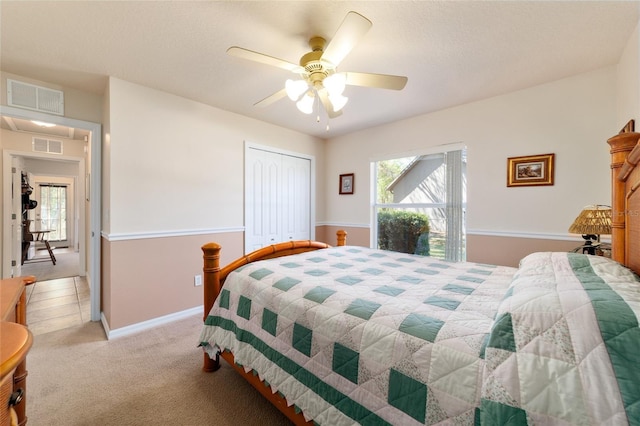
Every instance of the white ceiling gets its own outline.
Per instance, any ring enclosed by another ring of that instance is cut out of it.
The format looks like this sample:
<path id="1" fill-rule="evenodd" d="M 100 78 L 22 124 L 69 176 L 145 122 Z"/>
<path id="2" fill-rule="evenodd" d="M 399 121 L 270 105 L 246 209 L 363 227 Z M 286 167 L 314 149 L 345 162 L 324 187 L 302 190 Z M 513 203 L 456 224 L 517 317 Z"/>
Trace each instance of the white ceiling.
<path id="1" fill-rule="evenodd" d="M 0 56 L 2 71 L 102 95 L 109 75 L 315 136 L 325 138 L 486 98 L 610 65 L 616 64 L 640 17 L 640 1 L 247 1 L 0 1 Z M 318 124 L 315 113 L 310 117 L 299 112 L 287 97 L 264 109 L 252 104 L 281 89 L 291 75 L 288 71 L 226 55 L 227 48 L 236 45 L 296 63 L 308 49 L 308 38 L 317 35 L 330 39 L 350 9 L 373 21 L 373 27 L 340 65 L 339 70 L 404 75 L 409 79 L 403 92 L 349 86 L 344 93 L 350 99 L 341 116 L 331 121 L 327 132 L 325 115 Z"/>

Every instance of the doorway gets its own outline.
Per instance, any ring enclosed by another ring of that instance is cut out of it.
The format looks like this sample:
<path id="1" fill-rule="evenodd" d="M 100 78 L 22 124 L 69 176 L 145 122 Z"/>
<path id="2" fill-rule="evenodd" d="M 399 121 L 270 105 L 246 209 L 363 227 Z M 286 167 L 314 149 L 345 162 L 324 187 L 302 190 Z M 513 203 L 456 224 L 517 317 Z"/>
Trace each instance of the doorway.
<path id="1" fill-rule="evenodd" d="M 86 272 L 86 244 L 79 243 L 86 241 L 85 212 L 82 193 L 84 189 L 77 184 L 85 159 L 81 157 L 74 160 L 66 160 L 23 158 L 21 169 L 22 179 L 28 187 L 28 198 L 29 204 L 25 204 L 24 194 L 21 205 L 36 204 L 31 208 L 23 209 L 22 214 L 23 235 L 21 267 L 20 272 L 14 270 L 14 275 L 34 275 L 39 282 L 77 276 L 84 279 Z"/>
<path id="2" fill-rule="evenodd" d="M 35 120 L 67 127 L 71 129 L 82 129 L 89 132 L 87 148 L 87 164 L 82 160 L 78 180 L 78 187 L 82 187 L 79 203 L 85 199 L 84 207 L 80 209 L 84 222 L 78 225 L 78 241 L 81 256 L 86 256 L 86 262 L 81 261 L 86 267 L 87 279 L 89 283 L 92 321 L 99 321 L 101 316 L 100 307 L 100 256 L 100 247 L 101 175 L 101 153 L 102 137 L 100 124 L 11 107 L 2 105 L 0 109 L 1 116 L 24 120 Z M 4 149 L 3 154 L 3 186 L 2 190 L 3 204 L 3 232 L 2 245 L 3 249 L 2 278 L 20 275 L 20 258 L 14 259 L 16 242 L 22 236 L 16 231 L 22 227 L 15 223 L 20 219 L 12 210 L 13 202 L 12 173 L 13 165 L 25 157 L 52 159 L 50 155 L 35 152 L 15 151 Z"/>

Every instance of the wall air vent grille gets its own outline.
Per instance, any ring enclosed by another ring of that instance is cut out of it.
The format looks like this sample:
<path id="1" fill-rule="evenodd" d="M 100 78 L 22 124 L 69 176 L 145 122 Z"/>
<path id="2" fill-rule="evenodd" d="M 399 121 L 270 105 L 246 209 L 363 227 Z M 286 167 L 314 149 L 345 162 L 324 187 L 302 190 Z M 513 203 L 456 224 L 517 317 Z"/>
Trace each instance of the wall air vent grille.
<path id="1" fill-rule="evenodd" d="M 8 105 L 32 110 L 47 113 L 59 115 L 64 115 L 64 93 L 61 91 L 47 88 L 14 80 L 7 79 L 7 97 Z"/>
<path id="2" fill-rule="evenodd" d="M 63 154 L 63 142 L 58 140 L 53 140 L 42 138 L 37 137 L 33 137 L 32 142 L 32 148 L 34 152 L 41 152 L 53 154 Z"/>

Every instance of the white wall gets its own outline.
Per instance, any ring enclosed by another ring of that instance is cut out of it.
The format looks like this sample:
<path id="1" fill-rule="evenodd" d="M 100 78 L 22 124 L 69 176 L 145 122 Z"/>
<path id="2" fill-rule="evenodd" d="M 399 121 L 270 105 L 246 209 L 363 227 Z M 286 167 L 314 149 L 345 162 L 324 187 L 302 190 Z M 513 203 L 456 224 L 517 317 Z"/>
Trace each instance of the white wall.
<path id="1" fill-rule="evenodd" d="M 109 109 L 108 123 L 105 127 L 103 166 L 103 189 L 105 193 L 103 208 L 102 271 L 102 301 L 103 323 L 110 336 L 113 330 L 186 310 L 190 312 L 202 303 L 202 287 L 194 287 L 194 276 L 202 273 L 201 246 L 210 241 L 217 241 L 225 246 L 224 257 L 227 262 L 241 255 L 242 248 L 244 173 L 244 151 L 245 141 L 312 156 L 317 160 L 319 194 L 323 192 L 324 142 L 315 138 L 135 84 L 111 78 L 104 105 Z"/>
<path id="2" fill-rule="evenodd" d="M 636 125 L 637 131 L 640 131 L 640 22 L 630 37 L 619 62 L 617 69 L 617 124 L 620 129 L 632 118 L 636 120 Z"/>
<path id="3" fill-rule="evenodd" d="M 34 137 L 39 135 L 23 132 L 16 132 L 4 129 L 0 129 L 0 148 L 12 151 L 21 151 L 28 155 L 34 155 L 48 158 L 53 161 L 59 160 L 60 158 L 67 159 L 67 157 L 85 157 L 84 149 L 88 144 L 83 141 L 76 140 L 60 137 L 54 138 L 63 142 L 63 155 L 34 152 L 32 144 Z"/>
<path id="4" fill-rule="evenodd" d="M 109 87 L 110 129 L 107 144 L 109 164 L 104 176 L 108 180 L 110 204 L 102 216 L 107 218 L 109 233 L 122 234 L 243 227 L 243 157 L 245 140 L 282 149 L 315 156 L 320 176 L 324 167 L 323 142 L 319 139 L 124 81 L 112 78 Z M 323 179 L 319 177 L 318 193 L 323 193 Z"/>
<path id="5" fill-rule="evenodd" d="M 3 105 L 7 105 L 7 79 L 12 79 L 35 85 L 63 91 L 64 95 L 64 116 L 80 120 L 99 123 L 102 118 L 102 94 L 90 93 L 46 82 L 12 74 L 2 71 L 0 78 L 0 101 Z"/>
<path id="6" fill-rule="evenodd" d="M 28 172 L 41 175 L 72 177 L 78 177 L 79 171 L 78 162 L 58 161 L 44 160 L 37 158 L 27 158 L 25 161 L 25 168 Z"/>
<path id="7" fill-rule="evenodd" d="M 356 193 L 350 197 L 329 190 L 326 197 L 327 222 L 368 225 L 370 216 L 369 171 L 370 161 L 399 153 L 419 153 L 438 145 L 463 142 L 468 148 L 468 203 L 467 228 L 470 233 L 483 231 L 567 235 L 567 228 L 584 205 L 596 203 L 610 204 L 609 155 L 606 140 L 618 131 L 616 120 L 616 67 L 609 67 L 547 84 L 369 129 L 330 140 L 327 147 L 327 188 L 337 188 L 338 174 L 354 172 L 356 176 Z M 555 186 L 506 188 L 507 157 L 556 153 Z"/>

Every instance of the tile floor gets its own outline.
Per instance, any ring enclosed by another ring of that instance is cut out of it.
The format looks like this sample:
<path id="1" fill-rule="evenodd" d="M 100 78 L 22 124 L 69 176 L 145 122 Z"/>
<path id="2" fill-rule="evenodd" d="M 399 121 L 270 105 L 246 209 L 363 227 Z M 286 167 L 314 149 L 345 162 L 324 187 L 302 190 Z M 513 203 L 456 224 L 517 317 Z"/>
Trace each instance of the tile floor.
<path id="1" fill-rule="evenodd" d="M 27 287 L 27 325 L 33 334 L 37 335 L 78 325 L 90 321 L 90 292 L 86 277 L 71 277 L 39 282 Z"/>

